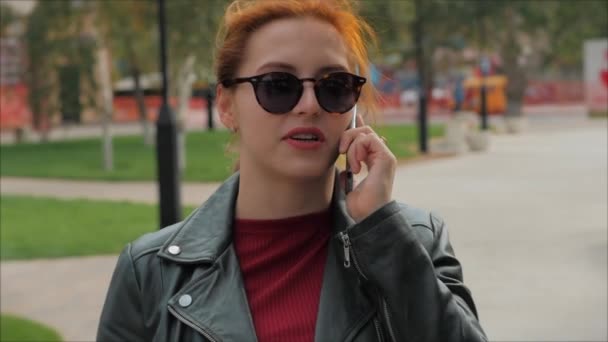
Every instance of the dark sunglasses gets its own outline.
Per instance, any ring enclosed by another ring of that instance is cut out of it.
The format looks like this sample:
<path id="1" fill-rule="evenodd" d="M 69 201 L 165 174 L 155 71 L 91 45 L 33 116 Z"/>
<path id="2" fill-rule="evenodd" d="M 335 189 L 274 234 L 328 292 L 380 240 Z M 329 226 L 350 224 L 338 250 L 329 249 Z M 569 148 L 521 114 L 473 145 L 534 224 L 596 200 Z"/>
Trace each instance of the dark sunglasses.
<path id="1" fill-rule="evenodd" d="M 303 93 L 303 83 L 307 81 L 314 82 L 314 91 L 319 105 L 326 111 L 330 113 L 345 113 L 352 109 L 358 100 L 363 85 L 366 81 L 366 78 L 345 72 L 336 72 L 325 75 L 319 79 L 311 78 L 300 78 L 288 72 L 270 72 L 261 75 L 225 80 L 220 83 L 227 88 L 240 83 L 248 82 L 252 84 L 257 101 L 263 109 L 273 114 L 285 114 L 292 110 L 298 103 Z"/>

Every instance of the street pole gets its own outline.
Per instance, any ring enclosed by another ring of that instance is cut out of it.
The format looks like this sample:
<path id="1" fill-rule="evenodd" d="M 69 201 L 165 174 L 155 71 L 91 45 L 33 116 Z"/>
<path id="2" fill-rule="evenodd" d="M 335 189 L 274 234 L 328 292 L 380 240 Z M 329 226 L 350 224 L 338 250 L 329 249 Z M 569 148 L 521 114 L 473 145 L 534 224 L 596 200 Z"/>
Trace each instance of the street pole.
<path id="1" fill-rule="evenodd" d="M 488 128 L 488 124 L 487 101 L 487 91 L 485 83 L 486 81 L 486 75 L 485 71 L 482 70 L 481 82 L 480 91 L 480 102 L 481 110 L 480 108 L 481 120 L 481 129 L 483 130 L 487 130 Z"/>
<path id="2" fill-rule="evenodd" d="M 488 128 L 487 98 L 486 77 L 489 70 L 489 62 L 485 54 L 485 26 L 483 20 L 484 16 L 483 7 L 484 3 L 480 2 L 478 4 L 479 13 L 478 17 L 478 21 L 480 40 L 480 68 L 481 74 L 480 97 L 481 130 L 487 130 Z"/>
<path id="3" fill-rule="evenodd" d="M 415 28 L 416 61 L 419 83 L 419 99 L 418 114 L 419 148 L 421 153 L 426 154 L 428 151 L 427 114 L 427 83 L 425 77 L 424 67 L 425 65 L 424 61 L 422 20 L 421 11 L 422 4 L 420 0 L 415 0 L 415 9 L 416 13 Z"/>
<path id="4" fill-rule="evenodd" d="M 181 211 L 177 146 L 177 134 L 175 117 L 168 103 L 167 53 L 166 48 L 165 9 L 165 0 L 158 0 L 158 20 L 160 39 L 160 58 L 162 78 L 162 102 L 159 113 L 157 123 L 156 145 L 157 151 L 157 165 L 159 188 L 160 220 L 160 228 L 168 226 L 181 220 Z"/>
<path id="5" fill-rule="evenodd" d="M 207 103 L 208 121 L 207 126 L 209 131 L 213 131 L 214 129 L 213 114 L 213 104 L 214 98 L 213 89 L 210 83 L 205 94 L 206 101 Z"/>

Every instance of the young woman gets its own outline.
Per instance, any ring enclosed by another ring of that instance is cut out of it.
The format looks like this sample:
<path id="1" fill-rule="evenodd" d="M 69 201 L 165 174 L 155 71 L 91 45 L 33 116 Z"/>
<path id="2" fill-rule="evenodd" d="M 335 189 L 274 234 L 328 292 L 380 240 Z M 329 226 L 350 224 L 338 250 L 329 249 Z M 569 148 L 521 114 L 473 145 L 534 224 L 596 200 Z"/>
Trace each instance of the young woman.
<path id="1" fill-rule="evenodd" d="M 349 129 L 355 104 L 369 108 L 373 103 L 371 87 L 361 75 L 368 74 L 365 39 L 372 31 L 355 13 L 347 0 L 262 0 L 258 1 L 235 1 L 227 10 L 217 55 L 218 105 L 222 122 L 238 136 L 239 169 L 198 209 L 183 222 L 142 237 L 127 246 L 120 256 L 107 296 L 98 331 L 99 341 L 486 341 L 472 297 L 462 281 L 461 267 L 453 252 L 443 221 L 434 214 L 394 202 L 391 195 L 396 165 L 395 157 L 376 133 L 359 118 L 358 127 Z M 344 180 L 333 167 L 339 154 L 345 154 L 353 173 L 359 173 L 365 163 L 368 174 L 351 192 L 344 191 Z"/>

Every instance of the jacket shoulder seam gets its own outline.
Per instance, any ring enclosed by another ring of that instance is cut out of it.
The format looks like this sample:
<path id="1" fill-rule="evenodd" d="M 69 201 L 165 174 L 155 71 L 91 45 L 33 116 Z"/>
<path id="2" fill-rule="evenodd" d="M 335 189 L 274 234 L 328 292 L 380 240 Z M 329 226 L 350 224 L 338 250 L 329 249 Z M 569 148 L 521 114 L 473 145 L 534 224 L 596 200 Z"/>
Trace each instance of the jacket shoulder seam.
<path id="1" fill-rule="evenodd" d="M 408 223 L 413 227 L 422 227 L 430 230 L 435 236 L 436 230 L 433 224 L 432 219 L 433 215 L 431 211 L 410 206 L 403 203 L 399 203 L 403 210 L 404 215 Z"/>
<path id="2" fill-rule="evenodd" d="M 158 252 L 162 247 L 179 229 L 181 226 L 179 221 L 178 223 L 155 232 L 151 232 L 143 235 L 131 243 L 133 246 L 132 250 L 134 251 L 133 256 L 134 260 L 140 259 L 145 256 L 151 253 Z"/>
<path id="3" fill-rule="evenodd" d="M 139 252 L 137 255 L 133 256 L 133 261 L 135 262 L 147 255 L 149 254 L 156 253 L 159 251 L 162 245 L 158 246 L 157 246 L 149 248 Z"/>
<path id="4" fill-rule="evenodd" d="M 412 223 L 411 226 L 414 227 L 420 227 L 428 229 L 432 232 L 434 232 L 434 230 L 429 225 L 422 223 Z"/>

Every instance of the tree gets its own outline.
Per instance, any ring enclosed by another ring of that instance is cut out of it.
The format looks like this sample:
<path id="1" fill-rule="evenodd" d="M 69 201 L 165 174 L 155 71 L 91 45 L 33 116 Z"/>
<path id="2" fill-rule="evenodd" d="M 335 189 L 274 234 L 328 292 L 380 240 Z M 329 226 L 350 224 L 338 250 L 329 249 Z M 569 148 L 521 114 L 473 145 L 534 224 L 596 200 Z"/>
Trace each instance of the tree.
<path id="1" fill-rule="evenodd" d="M 472 32 L 470 25 L 464 25 L 466 17 L 470 21 L 472 9 L 471 2 L 431 0 L 420 1 L 419 6 L 415 6 L 413 1 L 362 1 L 360 9 L 362 16 L 368 20 L 377 33 L 381 52 L 374 56 L 377 61 L 390 56 L 396 56 L 399 62 L 410 60 L 416 57 L 415 39 L 414 35 L 416 31 L 415 27 L 417 18 L 420 18 L 422 26 L 422 48 L 424 60 L 427 61 L 422 72 L 426 81 L 423 87 L 428 90 L 433 87 L 435 71 L 437 66 L 434 59 L 435 53 L 440 47 L 462 50 L 464 37 L 470 36 Z"/>
<path id="2" fill-rule="evenodd" d="M 540 61 L 542 65 L 580 71 L 582 67 L 582 44 L 584 40 L 603 37 L 608 39 L 608 2 L 601 0 L 584 0 L 579 3 L 562 1 L 547 3 L 545 6 L 552 5 L 552 10 L 545 13 L 548 17 L 543 23 L 546 39 L 550 41 Z"/>
<path id="3" fill-rule="evenodd" d="M 423 43 L 428 69 L 423 72 L 431 82 L 437 66 L 433 59 L 434 53 L 439 47 L 455 49 L 460 49 L 465 46 L 474 47 L 486 53 L 496 52 L 501 56 L 505 73 L 508 79 L 507 91 L 509 115 L 519 115 L 529 75 L 535 71 L 550 68 L 575 70 L 580 75 L 582 52 L 582 42 L 586 39 L 608 36 L 608 3 L 604 0 L 541 0 L 507 1 L 482 0 L 478 1 L 460 0 L 428 0 L 422 2 L 419 15 L 423 18 Z M 382 49 L 385 54 L 400 53 L 404 59 L 413 58 L 413 31 L 414 9 L 411 5 L 413 1 L 361 1 L 361 12 L 377 30 Z M 482 36 L 481 30 L 485 30 L 485 40 Z"/>
<path id="4" fill-rule="evenodd" d="M 178 124 L 180 157 L 180 165 L 185 168 L 185 153 L 183 153 L 185 141 L 185 118 L 192 92 L 192 84 L 197 78 L 208 84 L 213 82 L 212 64 L 216 31 L 228 0 L 207 0 L 205 1 L 171 1 L 166 3 L 170 86 L 170 94 L 178 99 L 176 115 Z M 139 76 L 144 73 L 156 72 L 158 70 L 157 17 L 156 1 L 125 0 L 127 1 L 104 1 L 99 4 L 99 19 L 98 24 L 109 40 L 113 55 L 118 61 L 126 61 L 128 73 L 133 77 L 137 102 L 145 132 L 151 132 L 145 125 L 147 123 L 142 91 L 140 85 Z M 143 133 L 147 141 L 151 142 L 149 133 Z"/>
<path id="5" fill-rule="evenodd" d="M 0 37 L 4 36 L 6 32 L 5 32 L 8 27 L 17 20 L 19 19 L 19 17 L 12 8 L 2 3 L 0 3 Z"/>
<path id="6" fill-rule="evenodd" d="M 185 151 L 186 138 L 185 119 L 192 93 L 192 84 L 197 79 L 201 80 L 209 86 L 215 81 L 212 69 L 216 31 L 229 0 L 207 0 L 205 1 L 172 1 L 167 3 L 167 20 L 169 55 L 169 62 L 171 94 L 177 97 L 178 101 L 176 116 L 178 128 L 178 150 L 180 170 L 184 170 L 186 166 Z"/>
<path id="7" fill-rule="evenodd" d="M 152 146 L 153 140 L 152 131 L 148 116 L 140 78 L 143 73 L 147 73 L 157 70 L 157 62 L 155 58 L 149 58 L 149 56 L 157 56 L 157 46 L 155 32 L 155 2 L 131 0 L 123 1 L 97 1 L 97 10 L 98 14 L 96 24 L 99 28 L 101 34 L 108 43 L 108 47 L 113 53 L 114 58 L 119 61 L 126 61 L 126 67 L 125 73 L 132 77 L 134 86 L 134 93 L 137 104 L 142 130 L 144 144 Z"/>
<path id="8" fill-rule="evenodd" d="M 112 136 L 110 126 L 112 121 L 113 107 L 113 96 L 111 80 L 111 75 L 109 66 L 110 62 L 110 57 L 108 53 L 108 49 L 103 44 L 98 51 L 98 74 L 100 86 L 100 103 L 98 113 L 101 113 L 102 129 L 102 144 L 103 166 L 105 171 L 112 171 L 114 167 L 113 156 L 113 149 Z"/>
<path id="9" fill-rule="evenodd" d="M 415 18 L 415 7 L 413 1 L 361 1 L 359 4 L 359 12 L 374 29 L 377 35 L 380 50 L 374 52 L 372 58 L 381 58 L 396 53 L 405 56 L 413 55 L 413 37 L 410 30 Z"/>
<path id="10" fill-rule="evenodd" d="M 536 1 L 483 2 L 486 25 L 490 23 L 489 46 L 498 51 L 503 60 L 504 70 L 508 80 L 507 89 L 508 106 L 507 115 L 520 115 L 528 78 L 535 70 L 544 69 L 552 66 L 581 69 L 582 46 L 584 39 L 608 36 L 608 2 L 601 0 L 568 1 L 560 0 Z"/>
<path id="11" fill-rule="evenodd" d="M 25 35 L 29 65 L 26 80 L 29 90 L 28 100 L 33 114 L 34 126 L 40 130 L 44 141 L 48 132 L 50 119 L 50 113 L 54 113 L 62 107 L 61 102 L 67 100 L 59 98 L 59 90 L 61 86 L 59 74 L 59 69 L 69 67 L 76 71 L 72 74 L 81 86 L 75 91 L 82 91 L 82 96 L 78 96 L 73 100 L 79 105 L 87 107 L 95 107 L 96 84 L 94 75 L 95 55 L 95 42 L 88 34 L 83 34 L 88 6 L 74 2 L 60 1 L 42 1 L 37 4 L 27 20 Z M 80 103 L 83 98 L 84 103 Z"/>

